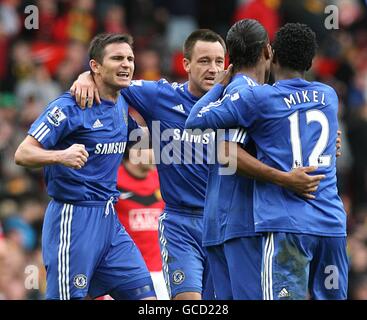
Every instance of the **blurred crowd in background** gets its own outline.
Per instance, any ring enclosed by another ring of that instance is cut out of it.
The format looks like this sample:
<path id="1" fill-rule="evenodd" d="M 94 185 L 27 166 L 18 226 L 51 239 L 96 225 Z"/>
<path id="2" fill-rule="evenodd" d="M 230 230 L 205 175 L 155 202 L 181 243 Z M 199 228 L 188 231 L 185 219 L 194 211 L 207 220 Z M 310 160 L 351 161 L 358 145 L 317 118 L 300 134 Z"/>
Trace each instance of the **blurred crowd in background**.
<path id="1" fill-rule="evenodd" d="M 317 80 L 330 84 L 337 90 L 340 100 L 340 128 L 342 132 L 342 155 L 337 161 L 339 191 L 348 214 L 348 249 L 350 260 L 350 299 L 367 299 L 367 5 L 365 0 L 161 0 L 40 0 L 36 1 L 0 0 L 0 299 L 44 299 L 45 272 L 42 266 L 40 243 L 44 210 L 48 200 L 42 177 L 42 169 L 30 170 L 15 165 L 13 158 L 17 146 L 25 136 L 28 128 L 48 103 L 64 91 L 68 90 L 79 74 L 88 69 L 87 51 L 90 40 L 99 32 L 130 33 L 134 38 L 134 49 L 136 60 L 135 79 L 157 80 L 163 77 L 171 81 L 186 81 L 186 74 L 182 67 L 182 44 L 189 33 L 198 28 L 210 28 L 225 37 L 227 31 L 234 22 L 243 18 L 255 18 L 265 26 L 272 41 L 278 28 L 287 22 L 300 22 L 308 24 L 318 35 L 319 50 L 312 69 L 306 77 L 310 80 Z M 39 29 L 28 30 L 24 23 L 27 16 L 24 9 L 30 5 L 36 5 L 39 11 Z M 27 276 L 26 267 L 32 265 L 39 267 L 39 289 L 27 289 L 24 284 Z M 327 29 L 324 23 L 328 15 L 325 11 L 327 5 L 336 5 L 339 10 L 338 19 L 338 29 Z"/>

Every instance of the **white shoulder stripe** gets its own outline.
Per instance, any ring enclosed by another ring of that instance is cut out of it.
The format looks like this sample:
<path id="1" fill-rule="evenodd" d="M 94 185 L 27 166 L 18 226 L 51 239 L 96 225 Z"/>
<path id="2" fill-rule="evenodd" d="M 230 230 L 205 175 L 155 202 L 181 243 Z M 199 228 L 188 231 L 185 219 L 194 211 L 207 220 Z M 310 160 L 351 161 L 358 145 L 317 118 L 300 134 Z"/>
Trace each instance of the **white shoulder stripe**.
<path id="1" fill-rule="evenodd" d="M 48 129 L 47 125 L 44 125 L 41 130 L 39 130 L 35 136 L 36 139 L 38 140 L 41 135 Z"/>
<path id="2" fill-rule="evenodd" d="M 247 131 L 244 129 L 242 129 L 241 136 L 239 137 L 237 142 L 239 142 L 243 144 L 247 134 Z"/>
<path id="3" fill-rule="evenodd" d="M 37 127 L 38 128 L 34 130 L 31 134 L 31 135 L 35 137 L 35 134 L 36 136 L 38 132 L 43 128 L 44 128 L 45 124 L 45 122 L 43 122 Z"/>
<path id="4" fill-rule="evenodd" d="M 50 130 L 48 127 L 46 131 L 45 129 L 45 131 L 42 135 L 38 140 L 40 143 L 44 137 L 50 132 Z"/>
<path id="5" fill-rule="evenodd" d="M 235 133 L 232 138 L 231 140 L 232 142 L 236 142 L 237 140 L 238 135 L 239 133 L 239 129 L 236 129 Z"/>
<path id="6" fill-rule="evenodd" d="M 237 128 L 239 129 L 236 129 L 234 134 L 231 140 L 233 142 L 243 142 L 244 138 L 246 135 L 246 130 L 242 128 Z"/>
<path id="7" fill-rule="evenodd" d="M 243 134 L 244 133 L 244 129 L 239 129 L 238 134 L 236 141 L 236 142 L 240 142 Z"/>

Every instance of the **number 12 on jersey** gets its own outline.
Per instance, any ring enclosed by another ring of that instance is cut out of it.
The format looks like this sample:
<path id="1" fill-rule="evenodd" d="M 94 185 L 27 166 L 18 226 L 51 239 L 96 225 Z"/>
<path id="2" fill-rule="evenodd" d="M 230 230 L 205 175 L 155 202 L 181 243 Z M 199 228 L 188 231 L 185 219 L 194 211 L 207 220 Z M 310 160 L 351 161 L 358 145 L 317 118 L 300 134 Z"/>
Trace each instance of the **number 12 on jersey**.
<path id="1" fill-rule="evenodd" d="M 319 110 L 314 109 L 306 112 L 306 117 L 307 125 L 313 122 L 318 122 L 321 126 L 321 132 L 319 137 L 310 155 L 308 160 L 310 166 L 326 167 L 331 165 L 331 155 L 322 155 L 327 145 L 329 136 L 329 122 L 326 116 L 323 112 Z M 293 158 L 292 168 L 301 167 L 303 166 L 303 159 L 301 141 L 300 137 L 299 122 L 299 113 L 300 112 L 296 111 L 288 117 L 290 124 L 290 136 L 292 148 Z"/>

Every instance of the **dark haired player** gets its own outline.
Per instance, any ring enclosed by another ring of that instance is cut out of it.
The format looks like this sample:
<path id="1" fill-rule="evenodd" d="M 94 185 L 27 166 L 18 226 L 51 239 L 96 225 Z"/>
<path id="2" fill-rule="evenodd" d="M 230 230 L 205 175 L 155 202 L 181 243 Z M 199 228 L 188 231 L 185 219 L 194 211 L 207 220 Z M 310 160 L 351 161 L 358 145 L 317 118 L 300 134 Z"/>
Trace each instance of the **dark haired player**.
<path id="1" fill-rule="evenodd" d="M 262 182 L 255 182 L 254 195 L 254 220 L 256 232 L 267 233 L 263 243 L 262 264 L 262 286 L 264 299 L 306 299 L 308 290 L 312 299 L 346 299 L 348 263 L 346 252 L 346 215 L 337 191 L 335 160 L 336 156 L 335 143 L 337 137 L 338 119 L 337 121 L 338 101 L 336 93 L 330 86 L 317 82 L 309 82 L 304 79 L 304 74 L 311 66 L 316 50 L 316 41 L 314 32 L 306 25 L 296 24 L 287 24 L 278 31 L 274 44 L 273 66 L 276 83 L 272 86 L 255 86 L 227 92 L 223 100 L 214 108 L 208 108 L 203 98 L 192 110 L 193 114 L 189 116 L 190 127 L 211 128 L 221 128 L 239 126 L 247 128 L 249 134 L 256 143 L 258 160 L 285 171 L 306 165 L 318 166 L 317 173 L 325 175 L 316 192 L 313 200 L 303 199 L 293 193 L 273 184 Z M 204 110 L 200 105 L 204 101 Z"/>
<path id="2" fill-rule="evenodd" d="M 97 87 L 102 97 L 102 102 L 99 108 L 84 110 L 77 108 L 74 98 L 67 92 L 52 102 L 32 125 L 27 136 L 17 149 L 15 156 L 16 163 L 28 167 L 44 167 L 48 194 L 52 198 L 46 211 L 42 235 L 42 252 L 47 274 L 47 283 L 46 298 L 56 300 L 82 299 L 88 296 L 94 298 L 108 293 L 115 299 L 155 299 L 154 287 L 149 272 L 139 251 L 118 220 L 113 207 L 119 194 L 116 188 L 117 171 L 123 156 L 130 132 L 138 127 L 134 120 L 128 116 L 128 105 L 119 93 L 120 89 L 129 85 L 134 71 L 134 57 L 132 49 L 132 38 L 127 35 L 100 34 L 92 40 L 89 51 L 90 57 L 90 67 L 94 74 Z"/>

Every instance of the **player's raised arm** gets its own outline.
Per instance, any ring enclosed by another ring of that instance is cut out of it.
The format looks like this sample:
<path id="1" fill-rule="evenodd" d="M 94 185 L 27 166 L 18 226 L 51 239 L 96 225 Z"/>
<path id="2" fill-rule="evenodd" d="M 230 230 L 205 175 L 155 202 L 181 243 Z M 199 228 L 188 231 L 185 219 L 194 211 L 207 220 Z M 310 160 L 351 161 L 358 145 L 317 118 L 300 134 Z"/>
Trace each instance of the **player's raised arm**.
<path id="1" fill-rule="evenodd" d="M 74 144 L 68 148 L 64 150 L 47 150 L 42 147 L 41 143 L 31 136 L 27 136 L 17 149 L 15 155 L 15 160 L 16 164 L 27 167 L 33 167 L 31 168 L 41 167 L 48 165 L 60 164 L 76 169 L 80 169 L 84 166 L 87 161 L 89 155 L 85 148 L 85 146 L 80 144 Z"/>
<path id="2" fill-rule="evenodd" d="M 204 130 L 210 128 L 216 129 L 212 126 L 209 126 L 210 121 L 206 122 L 203 118 L 203 114 L 207 112 L 211 109 L 221 105 L 226 96 L 222 97 L 225 88 L 228 84 L 233 74 L 233 67 L 234 66 L 230 65 L 227 70 L 222 71 L 217 74 L 215 82 L 216 82 L 212 89 L 207 92 L 202 98 L 198 100 L 191 110 L 187 120 L 186 119 L 185 127 L 188 129 L 200 129 Z"/>
<path id="3" fill-rule="evenodd" d="M 70 93 L 74 96 L 78 104 L 83 110 L 86 106 L 91 107 L 93 104 L 94 98 L 99 105 L 101 102 L 98 90 L 91 74 L 89 71 L 87 71 L 79 75 L 78 79 L 74 82 L 70 89 Z"/>
<path id="4" fill-rule="evenodd" d="M 164 79 L 158 81 L 132 80 L 130 86 L 120 91 L 122 95 L 128 103 L 131 106 L 142 115 L 146 122 L 148 122 L 159 117 L 156 105 L 159 105 L 159 98 L 164 87 L 171 85 Z"/>
<path id="5" fill-rule="evenodd" d="M 248 127 L 255 119 L 254 115 L 256 112 L 256 103 L 253 93 L 252 88 L 244 88 L 240 90 L 235 90 L 224 94 L 222 98 L 214 102 L 206 103 L 203 108 L 200 103 L 210 101 L 208 100 L 214 101 L 214 94 L 218 95 L 221 88 L 221 84 L 217 84 L 194 105 L 186 122 L 185 127 L 191 129 L 195 129 L 197 128 L 202 130 L 211 129 L 215 130 L 220 129 L 231 128 L 240 126 L 243 127 Z"/>

